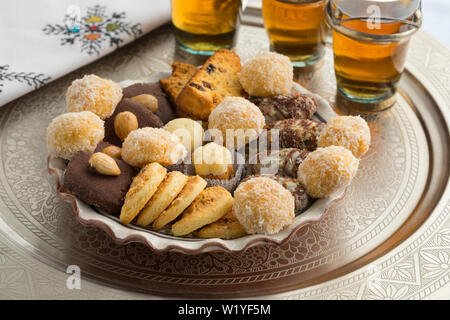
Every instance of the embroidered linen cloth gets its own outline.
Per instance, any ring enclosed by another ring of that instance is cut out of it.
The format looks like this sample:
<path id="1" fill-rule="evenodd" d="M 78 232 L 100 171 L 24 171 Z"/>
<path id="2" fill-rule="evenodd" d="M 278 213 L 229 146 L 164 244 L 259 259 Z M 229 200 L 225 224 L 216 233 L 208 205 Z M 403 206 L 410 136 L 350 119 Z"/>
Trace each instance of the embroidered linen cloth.
<path id="1" fill-rule="evenodd" d="M 0 1 L 0 37 L 3 41 L 0 45 L 0 107 L 14 99 L 99 58 L 134 40 L 170 20 L 170 0 L 98 0 L 94 1 L 80 0 L 15 0 L 13 1 Z"/>

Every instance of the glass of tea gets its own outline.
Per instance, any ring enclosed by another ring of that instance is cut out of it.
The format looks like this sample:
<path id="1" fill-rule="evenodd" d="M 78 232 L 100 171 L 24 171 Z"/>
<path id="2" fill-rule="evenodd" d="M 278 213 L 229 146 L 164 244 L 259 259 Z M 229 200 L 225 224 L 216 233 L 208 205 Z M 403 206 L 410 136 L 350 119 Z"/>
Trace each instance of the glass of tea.
<path id="1" fill-rule="evenodd" d="M 262 0 L 262 10 L 265 28 L 268 34 L 271 50 L 288 56 L 295 67 L 303 67 L 313 65 L 323 56 L 326 34 L 328 30 L 326 22 L 324 6 L 326 5 L 327 0 Z"/>
<path id="2" fill-rule="evenodd" d="M 172 22 L 175 28 L 175 35 L 177 43 L 182 49 L 191 53 L 196 54 L 209 55 L 220 49 L 230 48 L 234 45 L 236 31 L 238 23 L 238 16 L 241 0 L 172 0 Z"/>
<path id="3" fill-rule="evenodd" d="M 355 102 L 355 111 L 366 112 L 377 112 L 391 107 L 395 102 L 395 96 L 400 78 L 404 69 L 410 38 L 420 27 L 422 22 L 421 0 L 330 0 L 326 9 L 327 20 L 333 31 L 333 44 L 335 72 L 338 90 L 344 97 Z"/>

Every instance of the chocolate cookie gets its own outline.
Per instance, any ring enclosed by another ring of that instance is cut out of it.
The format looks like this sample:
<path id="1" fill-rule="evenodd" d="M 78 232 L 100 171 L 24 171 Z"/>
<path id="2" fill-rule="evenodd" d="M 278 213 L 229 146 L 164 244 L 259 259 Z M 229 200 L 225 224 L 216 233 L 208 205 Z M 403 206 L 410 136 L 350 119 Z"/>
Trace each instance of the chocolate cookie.
<path id="1" fill-rule="evenodd" d="M 96 207 L 110 214 L 119 215 L 125 196 L 130 186 L 133 177 L 137 174 L 137 170 L 124 162 L 125 161 L 115 159 L 121 171 L 120 176 L 108 176 L 97 173 L 95 169 L 91 168 L 88 162 L 92 154 L 91 152 L 80 151 L 71 158 L 64 174 L 63 190 L 74 195 L 81 200 L 88 204 Z"/>
<path id="2" fill-rule="evenodd" d="M 123 89 L 123 98 L 131 98 L 138 95 L 145 94 L 149 94 L 154 96 L 158 101 L 158 110 L 155 114 L 162 120 L 163 124 L 165 124 L 170 121 L 176 118 L 176 114 L 172 108 L 167 96 L 163 91 L 159 83 L 137 83 Z"/>
<path id="3" fill-rule="evenodd" d="M 259 107 L 265 118 L 267 124 L 280 120 L 292 118 L 301 119 L 310 119 L 317 110 L 317 102 L 314 96 L 295 93 L 297 94 L 284 95 L 272 97 L 250 97 L 249 100 Z"/>
<path id="4" fill-rule="evenodd" d="M 117 136 L 115 132 L 114 124 L 114 120 L 117 114 L 121 112 L 128 111 L 134 114 L 138 121 L 138 128 L 148 127 L 161 128 L 163 124 L 160 118 L 141 104 L 133 101 L 128 98 L 123 98 L 119 103 L 116 108 L 112 116 L 106 119 L 104 124 L 105 128 L 105 136 L 104 141 L 105 141 L 117 146 L 121 146 L 122 142 Z"/>
<path id="5" fill-rule="evenodd" d="M 325 127 L 325 123 L 304 119 L 286 119 L 277 121 L 265 127 L 267 130 L 274 129 L 279 129 L 279 148 L 292 148 L 305 149 L 313 152 L 317 147 L 317 138 L 319 137 L 321 130 Z M 273 138 L 270 133 L 268 136 L 269 144 Z"/>
<path id="6" fill-rule="evenodd" d="M 278 175 L 272 174 L 265 174 L 261 175 L 254 175 L 246 177 L 242 182 L 244 182 L 255 177 L 266 177 L 276 181 L 289 191 L 294 196 L 295 204 L 295 211 L 297 215 L 307 209 L 312 203 L 313 199 L 307 194 L 305 190 L 297 180 L 296 178 L 284 177 Z"/>
<path id="7" fill-rule="evenodd" d="M 251 160 L 247 167 L 247 174 L 253 175 L 262 174 L 275 174 L 289 177 L 296 178 L 299 165 L 300 165 L 310 152 L 308 151 L 295 148 L 287 148 L 285 149 L 280 149 L 279 151 L 268 154 L 266 152 L 262 152 L 256 155 L 254 159 Z"/>

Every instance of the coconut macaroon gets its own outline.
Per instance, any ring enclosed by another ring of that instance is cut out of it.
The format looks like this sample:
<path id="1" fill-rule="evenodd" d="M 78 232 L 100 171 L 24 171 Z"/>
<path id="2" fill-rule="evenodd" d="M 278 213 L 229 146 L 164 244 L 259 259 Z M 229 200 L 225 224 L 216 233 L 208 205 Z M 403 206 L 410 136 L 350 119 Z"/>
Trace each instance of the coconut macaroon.
<path id="1" fill-rule="evenodd" d="M 175 164 L 186 156 L 187 152 L 185 148 L 177 136 L 163 129 L 146 127 L 130 132 L 124 141 L 122 147 L 122 159 L 129 164 L 136 167 L 142 167 L 151 162 L 157 162 L 164 166 Z"/>
<path id="2" fill-rule="evenodd" d="M 246 99 L 239 97 L 226 97 L 211 113 L 208 119 L 208 126 L 209 130 L 219 130 L 222 134 L 222 141 L 216 137 L 214 133 L 210 132 L 214 141 L 219 144 L 225 144 L 226 140 L 233 138 L 234 144 L 234 148 L 238 149 L 247 143 L 257 138 L 262 131 L 265 125 L 265 118 L 264 116 L 258 107 Z M 231 136 L 227 137 L 227 131 Z"/>
<path id="3" fill-rule="evenodd" d="M 263 234 L 273 234 L 278 232 L 291 223 L 295 216 L 295 203 L 293 195 L 279 183 L 267 177 L 256 177 L 242 183 L 238 187 L 234 193 L 234 201 L 233 208 L 235 216 L 242 225 L 247 233 L 252 234 L 258 233 Z"/>
<path id="4" fill-rule="evenodd" d="M 318 139 L 318 147 L 327 147 L 332 145 L 341 146 L 351 151 L 356 158 L 360 158 L 369 150 L 371 138 L 370 130 L 366 121 L 362 118 L 358 116 L 341 116 L 330 119 L 322 131 Z"/>
<path id="5" fill-rule="evenodd" d="M 240 73 L 239 74 L 239 79 L 242 86 L 247 93 L 252 96 L 266 97 L 290 94 L 293 83 L 293 65 L 288 57 L 274 52 L 265 52 L 248 61 L 248 62 L 244 64 Z"/>
<path id="6" fill-rule="evenodd" d="M 104 79 L 94 75 L 86 75 L 81 79 L 74 80 L 67 90 L 66 95 L 66 105 L 69 112 L 90 111 L 94 113 L 104 120 L 105 119 L 112 115 L 117 105 L 122 98 L 122 89 L 118 84 L 108 79 Z"/>
<path id="7" fill-rule="evenodd" d="M 331 146 L 324 148 L 320 148 L 310 153 L 300 165 L 298 169 L 298 179 L 311 197 L 316 198 L 325 198 L 336 194 L 341 191 L 350 184 L 358 169 L 359 161 L 349 150 L 339 146 Z"/>
<path id="8" fill-rule="evenodd" d="M 98 144 L 104 137 L 104 122 L 96 115 L 89 111 L 84 111 L 80 112 L 63 114 L 53 119 L 47 128 L 47 144 L 48 154 L 53 157 L 59 157 L 69 160 L 77 151 L 84 151 L 93 152 Z"/>

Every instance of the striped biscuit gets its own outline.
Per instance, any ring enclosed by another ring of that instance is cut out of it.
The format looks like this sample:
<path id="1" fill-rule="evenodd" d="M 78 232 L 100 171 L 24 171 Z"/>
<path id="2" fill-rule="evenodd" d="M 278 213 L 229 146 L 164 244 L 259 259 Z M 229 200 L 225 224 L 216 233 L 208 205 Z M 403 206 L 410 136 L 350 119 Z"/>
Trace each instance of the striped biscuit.
<path id="1" fill-rule="evenodd" d="M 130 188 L 126 194 L 124 203 L 121 209 L 120 220 L 123 224 L 129 224 L 137 215 L 154 194 L 160 184 L 164 179 L 167 172 L 166 168 L 155 162 L 156 163 L 151 163 L 142 168 L 138 175 L 134 178 Z"/>
<path id="2" fill-rule="evenodd" d="M 178 171 L 173 171 L 168 173 L 164 181 L 161 183 L 156 192 L 140 213 L 138 217 L 137 224 L 142 226 L 146 226 L 153 222 L 170 204 L 181 191 L 185 185 L 189 177 Z"/>
<path id="3" fill-rule="evenodd" d="M 246 235 L 246 231 L 234 215 L 233 210 L 230 210 L 227 214 L 217 221 L 210 224 L 204 227 L 197 231 L 196 235 L 200 238 L 210 238 L 233 239 L 238 238 Z"/>
<path id="4" fill-rule="evenodd" d="M 166 210 L 164 210 L 154 222 L 153 227 L 158 230 L 177 218 L 194 200 L 202 191 L 206 187 L 207 183 L 204 179 L 197 175 L 189 178 L 186 184 L 178 196 L 173 201 Z"/>
<path id="5" fill-rule="evenodd" d="M 206 225 L 214 222 L 221 218 L 231 210 L 233 205 L 233 197 L 227 190 L 220 186 L 215 186 L 203 190 L 200 194 L 184 212 L 180 220 L 173 224 L 172 229 L 172 233 L 176 236 L 181 236 L 186 235 Z"/>

